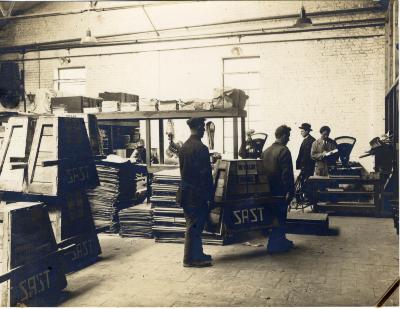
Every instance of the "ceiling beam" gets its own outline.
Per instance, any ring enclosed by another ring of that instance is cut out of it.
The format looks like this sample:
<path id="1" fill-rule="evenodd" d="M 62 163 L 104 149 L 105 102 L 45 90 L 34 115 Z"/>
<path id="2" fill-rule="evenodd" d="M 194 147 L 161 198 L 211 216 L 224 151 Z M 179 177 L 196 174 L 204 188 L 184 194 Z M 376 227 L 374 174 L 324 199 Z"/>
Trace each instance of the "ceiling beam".
<path id="1" fill-rule="evenodd" d="M 15 5 L 15 1 L 11 1 L 9 6 L 7 10 L 3 5 L 4 2 L 0 2 L 0 10 L 4 18 L 5 17 L 10 17 L 12 13 L 13 9 Z"/>
<path id="2" fill-rule="evenodd" d="M 145 6 L 142 6 L 142 8 L 147 18 L 154 30 L 157 35 L 157 36 L 161 36 L 160 35 L 153 23 L 145 8 Z"/>

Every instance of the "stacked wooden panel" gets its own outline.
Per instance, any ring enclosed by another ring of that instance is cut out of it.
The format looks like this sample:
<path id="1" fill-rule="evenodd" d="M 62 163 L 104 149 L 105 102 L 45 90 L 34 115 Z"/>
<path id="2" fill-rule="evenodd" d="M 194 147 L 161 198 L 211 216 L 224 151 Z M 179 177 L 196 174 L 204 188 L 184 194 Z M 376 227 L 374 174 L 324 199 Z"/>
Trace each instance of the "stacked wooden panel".
<path id="1" fill-rule="evenodd" d="M 149 238 L 153 238 L 153 229 L 152 231 L 153 224 L 153 220 L 152 213 L 151 204 L 145 203 L 143 204 L 135 205 L 135 206 L 124 209 L 119 212 L 120 231 L 119 234 L 123 237 L 132 237 Z"/>
<path id="2" fill-rule="evenodd" d="M 183 243 L 185 235 L 185 220 L 183 210 L 176 201 L 176 195 L 181 181 L 179 168 L 172 170 L 167 170 L 156 173 L 154 175 L 152 187 L 152 194 L 151 201 L 153 210 L 153 219 L 154 223 L 153 230 L 156 242 L 166 242 Z M 205 231 L 202 236 L 204 244 L 217 244 L 221 245 L 225 243 L 225 238 L 221 236 L 215 235 Z"/>
<path id="3" fill-rule="evenodd" d="M 97 171 L 99 176 L 100 184 L 96 189 L 90 190 L 88 191 L 88 195 L 94 220 L 97 227 L 108 225 L 110 233 L 118 233 L 119 229 L 119 223 L 118 212 L 122 209 L 132 206 L 134 204 L 136 196 L 136 174 L 135 167 L 130 161 L 122 162 L 114 162 L 106 159 L 101 161 L 96 164 Z"/>

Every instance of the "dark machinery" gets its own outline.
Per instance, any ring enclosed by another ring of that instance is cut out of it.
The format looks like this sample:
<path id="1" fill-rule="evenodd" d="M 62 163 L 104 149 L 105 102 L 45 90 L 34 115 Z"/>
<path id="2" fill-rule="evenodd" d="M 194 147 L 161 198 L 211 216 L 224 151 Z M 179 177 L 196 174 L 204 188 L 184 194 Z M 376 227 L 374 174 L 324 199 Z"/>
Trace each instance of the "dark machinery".
<path id="1" fill-rule="evenodd" d="M 242 144 L 240 149 L 239 152 L 239 156 L 244 159 L 254 159 L 261 158 L 262 151 L 268 136 L 267 134 L 263 133 L 257 133 L 256 134 L 254 130 L 251 130 L 247 131 L 247 138 L 244 144 Z"/>
<path id="2" fill-rule="evenodd" d="M 350 162 L 350 155 L 356 142 L 356 138 L 348 136 L 341 136 L 341 137 L 334 138 L 338 148 L 339 156 L 340 161 L 335 164 L 337 165 L 330 167 L 328 173 L 330 177 L 361 177 L 362 170 L 363 168 L 359 162 Z"/>

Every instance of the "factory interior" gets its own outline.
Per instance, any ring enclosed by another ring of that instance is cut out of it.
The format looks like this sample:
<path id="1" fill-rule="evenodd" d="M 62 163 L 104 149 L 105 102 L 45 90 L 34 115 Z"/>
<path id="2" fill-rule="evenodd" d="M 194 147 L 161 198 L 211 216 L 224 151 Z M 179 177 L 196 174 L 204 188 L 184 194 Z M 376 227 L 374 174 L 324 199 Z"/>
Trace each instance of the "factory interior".
<path id="1" fill-rule="evenodd" d="M 398 0 L 345 0 L 271 1 L 0 1 L 0 272 L 1 306 L 68 307 L 366 307 L 399 306 L 399 61 Z"/>

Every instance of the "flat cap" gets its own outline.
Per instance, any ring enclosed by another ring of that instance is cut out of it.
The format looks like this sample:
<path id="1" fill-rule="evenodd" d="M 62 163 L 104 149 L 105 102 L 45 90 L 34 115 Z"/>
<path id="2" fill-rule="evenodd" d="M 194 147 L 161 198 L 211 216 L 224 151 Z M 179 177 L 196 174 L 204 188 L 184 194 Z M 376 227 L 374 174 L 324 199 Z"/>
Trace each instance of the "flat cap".
<path id="1" fill-rule="evenodd" d="M 187 123 L 190 128 L 194 128 L 205 124 L 205 118 L 201 117 L 194 117 L 189 119 L 188 118 Z"/>

